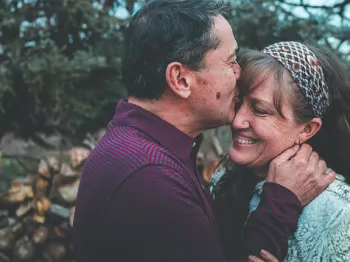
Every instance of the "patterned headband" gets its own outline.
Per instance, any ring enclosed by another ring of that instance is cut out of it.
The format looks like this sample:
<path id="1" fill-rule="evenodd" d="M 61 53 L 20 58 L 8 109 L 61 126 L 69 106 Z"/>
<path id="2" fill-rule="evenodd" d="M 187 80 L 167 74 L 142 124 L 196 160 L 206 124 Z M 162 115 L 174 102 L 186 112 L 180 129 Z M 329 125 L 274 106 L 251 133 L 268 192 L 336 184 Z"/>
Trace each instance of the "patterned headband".
<path id="1" fill-rule="evenodd" d="M 308 103 L 312 106 L 313 112 L 316 117 L 322 117 L 326 111 L 330 103 L 329 94 L 329 90 L 325 80 L 322 68 L 319 61 L 313 52 L 309 48 L 302 44 L 297 42 L 293 42 L 280 42 L 269 46 L 263 49 L 262 52 L 270 55 L 282 63 L 284 67 L 288 69 L 291 74 L 294 81 L 299 87 L 306 98 Z"/>

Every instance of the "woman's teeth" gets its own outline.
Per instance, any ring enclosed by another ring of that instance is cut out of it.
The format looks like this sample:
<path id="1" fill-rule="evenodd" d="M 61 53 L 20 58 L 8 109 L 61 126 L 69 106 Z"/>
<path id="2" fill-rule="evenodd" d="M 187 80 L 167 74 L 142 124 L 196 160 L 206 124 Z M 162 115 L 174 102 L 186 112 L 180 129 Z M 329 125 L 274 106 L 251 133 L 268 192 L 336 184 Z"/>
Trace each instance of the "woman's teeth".
<path id="1" fill-rule="evenodd" d="M 246 140 L 248 139 L 235 138 L 235 141 L 241 144 L 254 144 L 258 141 L 254 140 Z"/>

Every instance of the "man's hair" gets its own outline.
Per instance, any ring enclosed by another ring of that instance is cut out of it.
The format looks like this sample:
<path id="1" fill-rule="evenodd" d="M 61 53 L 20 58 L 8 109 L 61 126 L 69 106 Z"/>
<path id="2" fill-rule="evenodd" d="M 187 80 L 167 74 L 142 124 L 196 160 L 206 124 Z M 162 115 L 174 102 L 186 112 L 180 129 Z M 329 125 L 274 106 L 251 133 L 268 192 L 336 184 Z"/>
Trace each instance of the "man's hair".
<path id="1" fill-rule="evenodd" d="M 177 61 L 194 70 L 199 70 L 204 68 L 203 58 L 208 51 L 217 48 L 220 43 L 218 37 L 212 34 L 211 29 L 214 22 L 214 17 L 220 15 L 226 17 L 226 11 L 227 5 L 224 1 L 214 0 L 154 0 L 149 2 L 144 6 L 133 16 L 125 36 L 125 47 L 122 66 L 122 71 L 123 79 L 129 94 L 140 99 L 159 99 L 162 95 L 166 87 L 165 71 L 169 63 Z"/>

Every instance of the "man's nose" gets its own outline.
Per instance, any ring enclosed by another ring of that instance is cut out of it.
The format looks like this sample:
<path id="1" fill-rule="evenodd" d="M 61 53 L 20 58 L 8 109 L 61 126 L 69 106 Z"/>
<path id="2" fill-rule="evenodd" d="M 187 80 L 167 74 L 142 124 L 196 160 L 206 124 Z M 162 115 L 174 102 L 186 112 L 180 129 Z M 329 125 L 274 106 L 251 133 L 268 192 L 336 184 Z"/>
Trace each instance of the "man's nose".
<path id="1" fill-rule="evenodd" d="M 236 114 L 232 124 L 233 129 L 245 129 L 249 128 L 250 124 L 249 123 L 249 109 L 248 111 L 246 107 L 244 104 L 240 106 L 236 112 Z"/>

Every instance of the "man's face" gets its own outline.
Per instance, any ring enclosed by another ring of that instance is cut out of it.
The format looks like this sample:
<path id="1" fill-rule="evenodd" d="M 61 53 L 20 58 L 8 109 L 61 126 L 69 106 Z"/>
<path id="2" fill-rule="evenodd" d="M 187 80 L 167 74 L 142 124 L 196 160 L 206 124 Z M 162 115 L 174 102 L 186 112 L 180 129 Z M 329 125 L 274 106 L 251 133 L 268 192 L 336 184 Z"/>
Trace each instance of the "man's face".
<path id="1" fill-rule="evenodd" d="M 218 37 L 220 43 L 217 49 L 211 50 L 205 55 L 204 60 L 205 68 L 195 73 L 196 83 L 191 92 L 190 100 L 192 111 L 195 115 L 198 124 L 203 125 L 204 128 L 211 128 L 227 124 L 231 124 L 235 115 L 235 97 L 238 91 L 236 87 L 236 83 L 240 76 L 240 67 L 236 62 L 238 46 L 233 34 L 232 29 L 230 25 L 225 18 L 221 16 L 217 16 L 214 20 L 214 24 L 212 30 L 213 34 Z"/>

